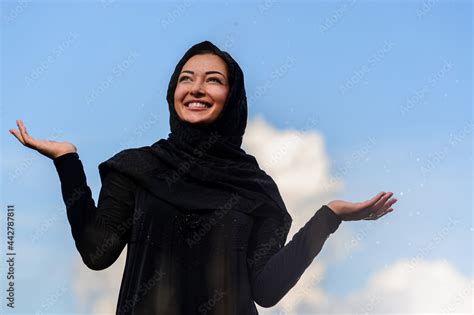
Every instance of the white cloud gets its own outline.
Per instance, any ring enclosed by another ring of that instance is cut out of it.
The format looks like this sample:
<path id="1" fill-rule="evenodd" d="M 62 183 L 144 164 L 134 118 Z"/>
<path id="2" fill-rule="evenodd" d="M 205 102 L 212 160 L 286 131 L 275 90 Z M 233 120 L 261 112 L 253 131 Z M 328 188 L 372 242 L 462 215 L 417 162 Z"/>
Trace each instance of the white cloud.
<path id="1" fill-rule="evenodd" d="M 73 286 L 78 308 L 77 312 L 92 314 L 115 314 L 117 301 L 126 258 L 127 248 L 125 248 L 117 260 L 107 269 L 99 271 L 95 271 L 88 268 L 82 262 L 81 258 L 77 258 L 74 270 L 75 278 Z"/>
<path id="2" fill-rule="evenodd" d="M 299 203 L 303 200 L 316 198 L 325 199 L 342 188 L 343 184 L 330 175 L 330 161 L 325 149 L 324 138 L 321 134 L 315 131 L 281 130 L 276 129 L 259 116 L 248 123 L 243 145 L 244 149 L 249 153 L 255 155 L 262 169 L 273 177 L 279 188 L 286 203 Z"/>
<path id="3" fill-rule="evenodd" d="M 324 138 L 320 133 L 310 130 L 301 131 L 297 130 L 278 130 L 265 121 L 262 117 L 257 117 L 248 123 L 243 143 L 243 147 L 246 152 L 255 156 L 261 168 L 275 180 L 289 212 L 293 218 L 293 222 L 288 239 L 306 223 L 322 205 L 329 202 L 336 192 L 343 188 L 343 183 L 330 176 L 330 161 L 325 149 Z"/>
<path id="4" fill-rule="evenodd" d="M 372 275 L 365 286 L 342 298 L 325 294 L 321 288 L 317 286 L 303 290 L 304 284 L 298 283 L 278 305 L 271 309 L 260 309 L 261 315 L 270 314 L 384 314 L 388 313 L 401 314 L 473 314 L 474 295 L 473 290 L 474 281 L 465 277 L 459 273 L 446 261 L 431 261 L 421 260 L 415 265 L 408 259 L 396 262 Z M 305 292 L 304 297 L 297 292 Z"/>

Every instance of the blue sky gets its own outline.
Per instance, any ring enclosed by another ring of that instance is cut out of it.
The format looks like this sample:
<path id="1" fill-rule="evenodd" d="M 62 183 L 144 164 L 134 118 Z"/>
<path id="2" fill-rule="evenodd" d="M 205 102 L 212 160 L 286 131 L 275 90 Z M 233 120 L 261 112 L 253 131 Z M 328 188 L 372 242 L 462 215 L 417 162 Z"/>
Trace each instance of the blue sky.
<path id="1" fill-rule="evenodd" d="M 342 296 L 360 288 L 374 270 L 398 260 L 414 258 L 444 228 L 451 217 L 457 222 L 454 228 L 422 257 L 429 260 L 443 259 L 466 278 L 472 279 L 473 222 L 472 217 L 472 5 L 470 1 L 255 1 L 197 1 L 137 2 L 117 1 L 77 1 L 66 4 L 56 1 L 2 1 L 1 62 L 1 126 L 2 208 L 11 203 L 16 207 L 17 297 L 18 311 L 32 312 L 64 282 L 67 286 L 71 263 L 77 256 L 64 211 L 57 174 L 51 161 L 21 146 L 8 132 L 18 118 L 22 119 L 32 137 L 69 141 L 76 145 L 96 202 L 100 186 L 97 164 L 123 149 L 148 145 L 168 135 L 168 114 L 165 94 L 169 78 L 177 62 L 190 46 L 203 40 L 209 40 L 232 55 L 243 68 L 249 105 L 249 120 L 259 115 L 278 130 L 293 129 L 302 130 L 310 118 L 318 122 L 309 129 L 323 135 L 327 154 L 331 161 L 331 174 L 344 181 L 344 189 L 335 197 L 351 201 L 366 200 L 381 190 L 392 191 L 397 199 L 396 211 L 379 222 L 344 222 L 355 234 L 372 225 L 363 247 L 346 260 L 329 266 L 324 288 L 333 295 Z M 73 312 L 77 303 L 70 287 L 50 309 L 56 312 Z M 367 156 L 352 166 L 346 164 L 369 139 L 375 139 Z M 38 232 L 38 223 L 49 218 L 54 221 L 33 245 L 32 236 Z M 3 260 L 5 232 L 0 235 Z M 3 228 L 6 221 L 4 209 L 0 216 Z M 2 293 L 7 282 L 1 277 Z M 38 288 L 43 289 L 37 296 L 32 288 Z"/>

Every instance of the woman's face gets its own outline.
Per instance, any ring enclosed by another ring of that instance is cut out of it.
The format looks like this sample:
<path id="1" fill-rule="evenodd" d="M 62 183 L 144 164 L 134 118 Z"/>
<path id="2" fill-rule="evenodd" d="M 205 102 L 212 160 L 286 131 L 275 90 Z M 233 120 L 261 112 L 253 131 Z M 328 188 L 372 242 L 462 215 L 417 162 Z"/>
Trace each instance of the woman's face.
<path id="1" fill-rule="evenodd" d="M 212 54 L 194 55 L 185 63 L 179 76 L 174 95 L 174 104 L 175 110 L 181 120 L 198 125 L 205 125 L 211 123 L 216 119 L 223 108 L 229 91 L 227 65 L 219 56 Z"/>

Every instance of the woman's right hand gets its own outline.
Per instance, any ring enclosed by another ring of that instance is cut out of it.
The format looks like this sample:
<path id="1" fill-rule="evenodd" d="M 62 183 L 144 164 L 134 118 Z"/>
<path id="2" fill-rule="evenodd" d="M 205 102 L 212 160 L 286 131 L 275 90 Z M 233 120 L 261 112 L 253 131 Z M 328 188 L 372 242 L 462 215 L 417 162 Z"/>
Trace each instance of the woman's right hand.
<path id="1" fill-rule="evenodd" d="M 18 119 L 16 121 L 19 131 L 15 129 L 9 129 L 10 133 L 14 135 L 23 145 L 29 148 L 33 149 L 46 156 L 52 159 L 56 158 L 67 153 L 77 152 L 77 148 L 71 143 L 67 142 L 61 142 L 46 140 L 41 140 L 33 139 L 27 132 L 24 126 L 22 121 Z"/>
<path id="2" fill-rule="evenodd" d="M 394 210 L 391 206 L 398 200 L 392 197 L 394 192 L 384 192 L 382 191 L 376 195 L 371 199 L 361 202 L 351 202 L 340 200 L 334 200 L 327 204 L 328 207 L 344 221 L 365 220 L 375 220 Z"/>

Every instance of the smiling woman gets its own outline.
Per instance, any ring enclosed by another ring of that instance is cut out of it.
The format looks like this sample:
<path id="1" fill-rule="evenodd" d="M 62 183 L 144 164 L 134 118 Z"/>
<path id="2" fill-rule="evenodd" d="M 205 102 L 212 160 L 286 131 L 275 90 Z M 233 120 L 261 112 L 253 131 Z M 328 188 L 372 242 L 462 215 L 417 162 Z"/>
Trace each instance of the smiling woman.
<path id="1" fill-rule="evenodd" d="M 127 245 L 127 256 L 117 306 L 117 314 L 220 314 L 231 315 L 258 314 L 255 302 L 263 307 L 271 307 L 278 303 L 297 282 L 319 252 L 330 235 L 337 230 L 342 220 L 377 219 L 392 210 L 391 206 L 396 200 L 389 200 L 392 194 L 382 192 L 366 202 L 353 203 L 337 200 L 322 206 L 285 246 L 292 219 L 273 179 L 260 168 L 254 156 L 245 152 L 241 146 L 247 123 L 247 103 L 243 72 L 231 56 L 206 40 L 191 47 L 177 64 L 169 82 L 167 96 L 171 131 L 167 139 L 160 139 L 150 146 L 126 149 L 98 165 L 102 186 L 96 208 L 76 147 L 72 143 L 38 140 L 29 136 L 22 122 L 18 121 L 19 130 L 9 130 L 25 146 L 34 149 L 53 160 L 59 176 L 68 219 L 76 246 L 85 265 L 94 270 L 102 270 L 113 264 Z"/>
<path id="2" fill-rule="evenodd" d="M 205 53 L 193 56 L 185 63 L 179 77 L 174 96 L 175 109 L 181 120 L 198 125 L 205 125 L 210 123 L 217 119 L 223 108 L 227 98 L 229 90 L 227 65 L 220 57 L 214 54 Z"/>

